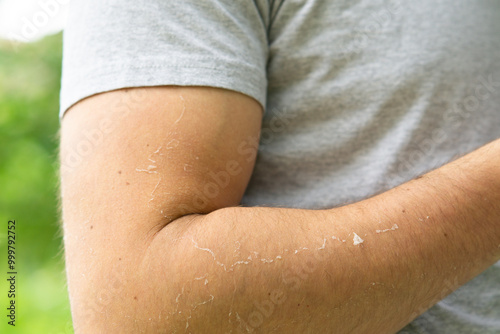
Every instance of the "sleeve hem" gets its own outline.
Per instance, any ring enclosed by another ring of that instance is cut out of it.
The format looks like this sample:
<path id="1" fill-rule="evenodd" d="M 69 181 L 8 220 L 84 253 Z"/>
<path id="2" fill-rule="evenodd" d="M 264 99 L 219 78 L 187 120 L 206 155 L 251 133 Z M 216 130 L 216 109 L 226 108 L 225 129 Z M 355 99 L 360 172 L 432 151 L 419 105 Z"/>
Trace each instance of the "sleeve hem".
<path id="1" fill-rule="evenodd" d="M 223 67 L 181 66 L 150 65 L 138 66 L 118 66 L 102 71 L 90 72 L 77 71 L 69 78 L 62 77 L 63 83 L 61 93 L 59 117 L 62 118 L 68 109 L 82 99 L 100 93 L 124 88 L 174 85 L 179 86 L 207 86 L 227 89 L 239 92 L 249 96 L 258 101 L 265 111 L 267 86 L 265 85 L 266 81 L 265 72 L 243 66 L 228 66 Z"/>

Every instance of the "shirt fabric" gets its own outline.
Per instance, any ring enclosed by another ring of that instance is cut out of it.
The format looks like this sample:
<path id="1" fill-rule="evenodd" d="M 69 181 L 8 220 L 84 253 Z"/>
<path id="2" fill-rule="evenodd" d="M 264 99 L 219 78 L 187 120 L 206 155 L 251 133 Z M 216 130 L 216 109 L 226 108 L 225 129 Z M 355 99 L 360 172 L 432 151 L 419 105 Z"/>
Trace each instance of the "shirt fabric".
<path id="1" fill-rule="evenodd" d="M 274 206 L 313 209 L 329 208 L 355 202 L 392 188 L 500 137 L 500 2 L 492 0 L 464 1 L 453 0 L 404 2 L 397 0 L 335 0 L 186 0 L 180 1 L 76 0 L 71 3 L 70 17 L 64 35 L 64 52 L 60 115 L 79 100 L 97 93 L 128 87 L 168 85 L 188 85 L 220 87 L 240 92 L 256 99 L 265 109 L 260 147 L 254 172 L 242 202 L 246 206 Z M 434 306 L 403 329 L 400 333 L 448 333 L 487 334 L 500 333 L 500 261 Z M 450 280 L 443 297 L 458 285 Z"/>

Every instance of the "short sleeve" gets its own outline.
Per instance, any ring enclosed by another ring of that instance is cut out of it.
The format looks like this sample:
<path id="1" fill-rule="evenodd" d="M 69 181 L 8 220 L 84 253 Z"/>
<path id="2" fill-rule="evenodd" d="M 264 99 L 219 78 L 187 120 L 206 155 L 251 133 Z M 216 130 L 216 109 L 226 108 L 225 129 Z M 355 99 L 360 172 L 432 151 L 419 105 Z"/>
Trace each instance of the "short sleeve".
<path id="1" fill-rule="evenodd" d="M 254 1 L 214 0 L 184 0 L 180 1 L 140 0 L 74 0 L 70 6 L 70 14 L 64 34 L 63 61 L 60 106 L 60 118 L 70 106 L 84 98 L 102 92 L 131 87 L 172 85 L 189 86 L 211 86 L 237 91 L 252 97 L 265 107 L 267 85 L 266 68 L 268 49 L 266 25 L 259 7 Z"/>

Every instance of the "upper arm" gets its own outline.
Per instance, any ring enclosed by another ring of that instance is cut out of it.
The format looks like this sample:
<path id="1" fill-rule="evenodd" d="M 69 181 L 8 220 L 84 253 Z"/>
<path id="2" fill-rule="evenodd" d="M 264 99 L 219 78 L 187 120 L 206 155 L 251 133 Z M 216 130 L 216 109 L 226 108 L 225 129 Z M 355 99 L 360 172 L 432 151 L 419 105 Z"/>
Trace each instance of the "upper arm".
<path id="1" fill-rule="evenodd" d="M 187 214 L 203 214 L 225 207 L 238 205 L 249 180 L 255 159 L 262 113 L 260 104 L 248 96 L 228 90 L 205 87 L 164 87 L 127 89 L 100 94 L 81 101 L 69 110 L 62 121 L 61 138 L 61 185 L 68 280 L 75 327 L 94 332 L 117 325 L 114 320 L 121 319 L 123 325 L 132 320 L 134 311 L 128 306 L 139 297 L 129 295 L 138 281 L 148 284 L 135 275 L 150 242 L 159 231 L 177 218 Z M 182 226 L 171 225 L 173 233 L 180 233 Z"/>

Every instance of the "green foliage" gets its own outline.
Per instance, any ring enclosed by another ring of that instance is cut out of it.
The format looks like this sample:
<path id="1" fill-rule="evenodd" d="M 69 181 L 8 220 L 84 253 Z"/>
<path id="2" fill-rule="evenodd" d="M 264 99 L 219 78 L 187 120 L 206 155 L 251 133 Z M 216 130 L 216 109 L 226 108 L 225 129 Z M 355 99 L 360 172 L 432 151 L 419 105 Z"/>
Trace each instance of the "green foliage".
<path id="1" fill-rule="evenodd" d="M 16 328 L 7 325 L 6 311 L 1 312 L 0 333 L 72 333 L 69 306 L 64 273 L 58 205 L 57 149 L 58 145 L 57 136 L 59 125 L 58 113 L 59 101 L 62 35 L 58 34 L 32 44 L 16 45 L 0 41 L 0 221 L 3 226 L 0 230 L 0 251 L 3 255 L 0 263 L 5 277 L 7 270 L 6 256 L 7 224 L 8 220 L 16 219 L 16 269 L 18 273 L 16 285 Z M 2 279 L 0 286 L 0 309 L 5 310 L 8 304 L 6 279 Z"/>

